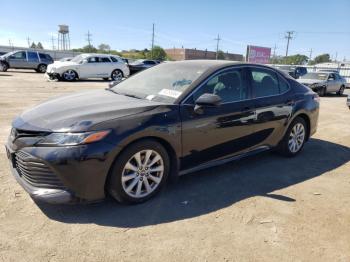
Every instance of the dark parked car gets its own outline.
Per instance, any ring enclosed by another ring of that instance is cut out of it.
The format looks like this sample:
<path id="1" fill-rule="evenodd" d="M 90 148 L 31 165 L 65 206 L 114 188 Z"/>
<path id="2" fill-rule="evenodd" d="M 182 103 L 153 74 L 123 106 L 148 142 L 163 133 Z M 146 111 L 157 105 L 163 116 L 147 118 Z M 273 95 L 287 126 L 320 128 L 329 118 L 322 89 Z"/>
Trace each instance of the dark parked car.
<path id="1" fill-rule="evenodd" d="M 39 73 L 46 73 L 47 65 L 53 63 L 53 60 L 51 56 L 47 54 L 35 51 L 31 51 L 19 50 L 21 51 L 16 51 L 8 53 L 4 55 L 0 56 L 1 67 L 4 72 L 10 68 L 21 69 L 33 69 Z"/>
<path id="2" fill-rule="evenodd" d="M 133 62 L 129 62 L 128 64 L 130 69 L 130 72 L 131 74 L 136 73 L 154 66 L 159 64 L 160 62 L 156 60 L 147 60 L 141 59 Z"/>
<path id="3" fill-rule="evenodd" d="M 117 201 L 132 203 L 145 201 L 157 193 L 170 176 L 182 175 L 270 149 L 275 149 L 286 156 L 295 156 L 301 151 L 306 141 L 316 132 L 319 108 L 319 97 L 313 91 L 273 68 L 261 65 L 220 61 L 197 61 L 165 63 L 142 72 L 110 88 L 73 94 L 45 102 L 23 113 L 14 120 L 6 148 L 12 171 L 18 181 L 33 198 L 53 203 L 79 201 L 96 201 L 104 198 L 107 190 Z"/>
<path id="4" fill-rule="evenodd" d="M 297 79 L 302 76 L 306 74 L 307 73 L 307 69 L 306 67 L 298 66 L 279 65 L 273 65 L 273 67 L 274 67 L 281 70 L 288 74 L 294 78 Z"/>

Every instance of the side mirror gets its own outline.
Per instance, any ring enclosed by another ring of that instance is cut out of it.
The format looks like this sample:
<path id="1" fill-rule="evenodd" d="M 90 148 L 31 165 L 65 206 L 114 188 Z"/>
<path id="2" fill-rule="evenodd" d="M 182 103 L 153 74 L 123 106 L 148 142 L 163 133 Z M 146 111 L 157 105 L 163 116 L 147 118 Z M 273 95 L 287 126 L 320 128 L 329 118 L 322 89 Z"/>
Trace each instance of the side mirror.
<path id="1" fill-rule="evenodd" d="M 215 107 L 219 106 L 221 102 L 221 98 L 217 95 L 208 93 L 205 93 L 199 97 L 195 102 L 195 106 L 194 111 L 197 113 L 202 113 L 202 108 L 205 107 Z"/>

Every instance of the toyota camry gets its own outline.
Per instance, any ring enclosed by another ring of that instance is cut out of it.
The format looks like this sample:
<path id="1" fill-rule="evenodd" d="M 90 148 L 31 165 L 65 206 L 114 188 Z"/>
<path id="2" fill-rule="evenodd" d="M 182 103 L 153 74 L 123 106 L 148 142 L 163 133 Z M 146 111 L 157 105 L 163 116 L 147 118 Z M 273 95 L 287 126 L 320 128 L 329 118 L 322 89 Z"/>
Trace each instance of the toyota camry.
<path id="1" fill-rule="evenodd" d="M 316 132 L 319 108 L 319 97 L 313 91 L 277 69 L 262 65 L 236 62 L 199 60 L 164 63 L 133 76 L 104 90 L 86 91 L 64 96 L 46 101 L 23 113 L 14 119 L 6 148 L 12 171 L 19 184 L 35 199 L 53 203 L 64 203 L 82 201 L 90 202 L 104 199 L 108 193 L 119 202 L 128 203 L 140 203 L 157 194 L 171 176 L 182 175 L 224 163 L 267 150 L 276 150 L 285 156 L 292 157 L 301 152 L 305 143 Z"/>

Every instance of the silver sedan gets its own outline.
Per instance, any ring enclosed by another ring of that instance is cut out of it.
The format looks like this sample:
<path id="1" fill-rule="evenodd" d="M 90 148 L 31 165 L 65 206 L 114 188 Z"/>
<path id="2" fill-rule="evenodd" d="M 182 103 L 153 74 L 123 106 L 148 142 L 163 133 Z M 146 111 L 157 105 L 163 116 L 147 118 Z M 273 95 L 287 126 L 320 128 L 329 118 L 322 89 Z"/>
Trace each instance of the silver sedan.
<path id="1" fill-rule="evenodd" d="M 334 92 L 341 96 L 342 96 L 346 86 L 346 80 L 337 73 L 333 72 L 310 72 L 300 77 L 297 81 L 311 88 L 313 91 L 317 92 L 320 96 L 324 96 L 328 93 Z"/>

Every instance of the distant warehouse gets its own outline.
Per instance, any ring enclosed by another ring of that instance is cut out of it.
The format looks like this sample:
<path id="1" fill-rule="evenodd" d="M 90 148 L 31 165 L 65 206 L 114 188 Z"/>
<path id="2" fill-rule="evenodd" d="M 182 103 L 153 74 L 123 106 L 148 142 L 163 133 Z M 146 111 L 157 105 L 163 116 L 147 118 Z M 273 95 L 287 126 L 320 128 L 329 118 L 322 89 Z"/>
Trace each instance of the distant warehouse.
<path id="1" fill-rule="evenodd" d="M 168 57 L 172 59 L 177 61 L 182 60 L 186 60 L 205 59 L 212 59 L 212 60 L 216 59 L 216 52 L 211 51 L 194 49 L 178 48 L 174 48 L 170 49 L 165 49 L 165 51 Z M 226 60 L 239 61 L 243 61 L 244 58 L 243 55 L 237 54 L 227 53 L 223 53 L 225 61 Z"/>

